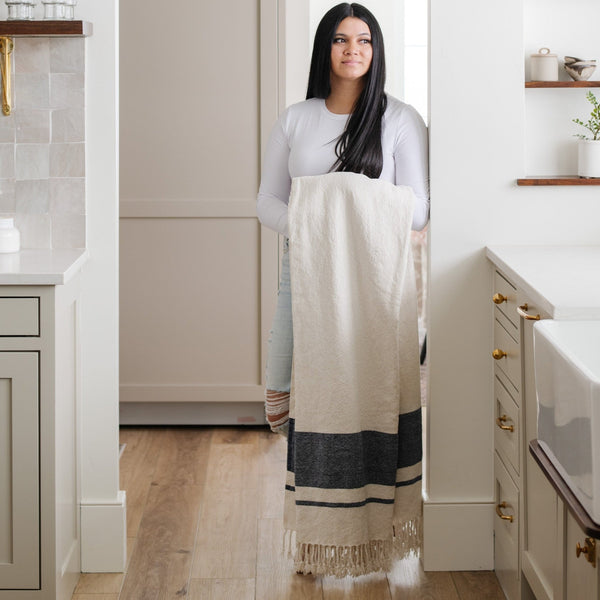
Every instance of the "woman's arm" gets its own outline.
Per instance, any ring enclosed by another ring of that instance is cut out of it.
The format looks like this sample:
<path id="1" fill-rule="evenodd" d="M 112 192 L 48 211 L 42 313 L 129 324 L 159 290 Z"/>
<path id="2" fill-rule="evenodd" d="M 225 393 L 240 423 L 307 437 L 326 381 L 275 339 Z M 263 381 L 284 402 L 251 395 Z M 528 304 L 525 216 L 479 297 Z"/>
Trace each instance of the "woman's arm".
<path id="1" fill-rule="evenodd" d="M 426 125 L 417 111 L 411 106 L 406 106 L 400 116 L 400 121 L 394 151 L 396 185 L 406 185 L 411 187 L 415 193 L 416 199 L 413 216 L 412 230 L 422 230 L 428 222 L 429 216 L 429 180 L 428 135 Z"/>
<path id="2" fill-rule="evenodd" d="M 288 225 L 287 220 L 289 195 L 291 186 L 291 179 L 288 164 L 290 150 L 283 126 L 283 115 L 276 123 L 271 133 L 263 160 L 261 182 L 257 199 L 257 215 L 262 224 L 288 237 Z"/>

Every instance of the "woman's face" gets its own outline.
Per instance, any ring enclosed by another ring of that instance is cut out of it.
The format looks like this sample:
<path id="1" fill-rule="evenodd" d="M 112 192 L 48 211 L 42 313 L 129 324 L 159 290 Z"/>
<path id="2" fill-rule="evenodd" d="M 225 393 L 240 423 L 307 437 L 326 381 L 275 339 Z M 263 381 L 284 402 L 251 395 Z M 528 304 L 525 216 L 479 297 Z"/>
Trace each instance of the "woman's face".
<path id="1" fill-rule="evenodd" d="M 354 80 L 362 78 L 368 71 L 370 67 L 373 53 L 370 30 L 365 22 L 355 17 L 347 17 L 341 21 L 337 28 L 331 47 L 331 77 L 343 80 Z"/>

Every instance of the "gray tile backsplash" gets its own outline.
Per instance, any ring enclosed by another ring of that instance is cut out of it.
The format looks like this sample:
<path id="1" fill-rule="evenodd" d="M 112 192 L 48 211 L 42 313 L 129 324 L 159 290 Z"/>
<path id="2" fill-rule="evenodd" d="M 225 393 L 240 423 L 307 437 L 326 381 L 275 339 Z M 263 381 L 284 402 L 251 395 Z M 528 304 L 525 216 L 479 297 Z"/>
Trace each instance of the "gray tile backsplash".
<path id="1" fill-rule="evenodd" d="M 14 217 L 21 234 L 22 248 L 52 248 L 85 247 L 85 99 L 84 86 L 85 40 L 81 38 L 33 38 L 16 38 L 13 56 L 13 108 L 11 116 L 0 115 L 0 215 Z"/>

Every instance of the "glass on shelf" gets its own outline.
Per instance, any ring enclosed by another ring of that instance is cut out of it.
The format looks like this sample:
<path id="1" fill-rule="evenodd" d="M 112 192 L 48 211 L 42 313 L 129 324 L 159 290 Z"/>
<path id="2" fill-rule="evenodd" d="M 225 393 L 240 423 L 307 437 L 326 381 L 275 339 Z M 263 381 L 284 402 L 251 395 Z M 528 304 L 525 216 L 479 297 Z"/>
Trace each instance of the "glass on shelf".
<path id="1" fill-rule="evenodd" d="M 34 20 L 33 10 L 37 2 L 30 0 L 4 0 L 8 8 L 8 13 L 7 20 Z"/>
<path id="2" fill-rule="evenodd" d="M 74 18 L 74 11 L 76 3 L 76 0 L 65 0 L 65 17 L 63 17 L 67 20 L 73 20 Z"/>
<path id="3" fill-rule="evenodd" d="M 44 20 L 65 20 L 65 0 L 42 0 L 42 4 L 44 5 Z"/>

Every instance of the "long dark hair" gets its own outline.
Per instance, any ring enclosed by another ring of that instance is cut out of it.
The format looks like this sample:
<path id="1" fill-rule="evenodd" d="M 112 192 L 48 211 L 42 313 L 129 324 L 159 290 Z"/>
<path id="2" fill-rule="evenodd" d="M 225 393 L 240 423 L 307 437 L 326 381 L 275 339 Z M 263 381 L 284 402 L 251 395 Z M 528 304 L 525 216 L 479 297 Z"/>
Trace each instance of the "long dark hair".
<path id="1" fill-rule="evenodd" d="M 331 48 L 339 23 L 347 17 L 357 17 L 368 25 L 371 34 L 372 60 L 370 68 L 365 75 L 365 85 L 356 102 L 345 129 L 336 145 L 335 151 L 338 159 L 331 170 L 362 173 L 371 178 L 379 178 L 383 165 L 383 156 L 381 142 L 381 123 L 387 104 L 387 99 L 384 91 L 385 81 L 385 61 L 383 37 L 379 24 L 371 12 L 360 4 L 341 3 L 328 11 L 319 23 L 315 36 L 306 98 L 327 98 L 331 91 L 330 77 L 331 61 Z"/>

